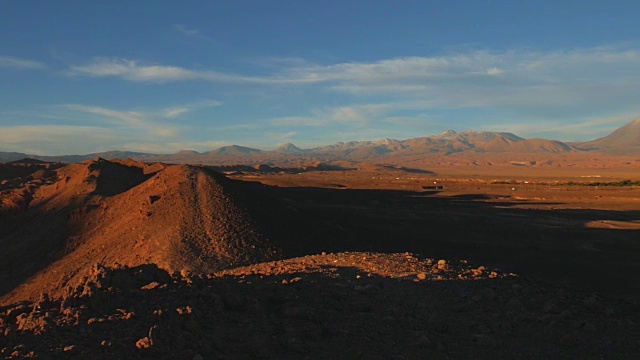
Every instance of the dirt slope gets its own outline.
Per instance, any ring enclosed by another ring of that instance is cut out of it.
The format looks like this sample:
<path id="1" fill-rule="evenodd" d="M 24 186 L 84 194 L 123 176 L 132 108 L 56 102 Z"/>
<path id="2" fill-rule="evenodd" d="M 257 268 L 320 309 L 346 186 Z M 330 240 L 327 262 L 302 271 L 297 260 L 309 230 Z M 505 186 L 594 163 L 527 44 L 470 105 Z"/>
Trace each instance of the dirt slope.
<path id="1" fill-rule="evenodd" d="M 10 278 L 2 284 L 6 289 L 39 270 L 38 274 L 6 297 L 5 301 L 37 298 L 43 290 L 54 296 L 60 295 L 65 287 L 79 283 L 93 265 L 114 266 L 118 264 L 130 266 L 152 263 L 170 272 L 178 271 L 204 273 L 229 267 L 269 260 L 278 256 L 278 252 L 246 210 L 253 205 L 269 201 L 254 193 L 249 204 L 236 183 L 217 173 L 202 168 L 180 165 L 171 166 L 146 175 L 144 164 L 126 164 L 99 159 L 94 161 L 71 165 L 59 170 L 57 183 L 39 188 L 26 213 L 13 219 L 14 226 L 7 227 L 0 238 L 1 245 L 8 250 L 4 259 L 11 269 Z M 33 266 L 21 267 L 23 262 L 30 262 Z"/>

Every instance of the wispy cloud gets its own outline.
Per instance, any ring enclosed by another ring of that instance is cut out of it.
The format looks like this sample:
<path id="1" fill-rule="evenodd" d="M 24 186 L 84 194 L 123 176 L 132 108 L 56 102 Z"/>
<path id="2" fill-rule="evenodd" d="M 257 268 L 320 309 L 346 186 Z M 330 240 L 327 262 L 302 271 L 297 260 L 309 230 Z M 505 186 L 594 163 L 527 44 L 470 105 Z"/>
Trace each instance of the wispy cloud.
<path id="1" fill-rule="evenodd" d="M 94 121 L 106 126 L 124 129 L 131 129 L 142 132 L 148 135 L 166 138 L 175 137 L 178 133 L 178 127 L 174 125 L 163 123 L 157 120 L 152 113 L 136 111 L 126 111 L 116 110 L 98 106 L 90 106 L 79 104 L 66 104 L 58 106 L 73 113 L 78 113 L 91 115 L 95 116 Z"/>
<path id="2" fill-rule="evenodd" d="M 38 70 L 43 69 L 46 67 L 43 63 L 31 60 L 14 57 L 8 56 L 4 56 L 0 55 L 0 67 L 10 68 L 14 69 L 25 70 Z"/>
<path id="3" fill-rule="evenodd" d="M 134 127 L 139 127 L 145 125 L 144 115 L 140 112 L 128 111 L 120 111 L 98 106 L 90 106 L 78 104 L 65 104 L 59 106 L 71 111 L 98 115 L 104 118 L 105 120 L 114 125 L 122 125 Z"/>
<path id="4" fill-rule="evenodd" d="M 599 47 L 564 51 L 513 50 L 504 52 L 495 52 L 480 50 L 430 57 L 404 57 L 365 63 L 341 63 L 326 65 L 317 65 L 298 59 L 280 62 L 266 61 L 273 70 L 271 74 L 256 76 L 227 73 L 213 70 L 195 70 L 182 67 L 156 64 L 145 64 L 140 61 L 116 58 L 97 58 L 88 64 L 71 67 L 70 73 L 77 76 L 114 77 L 137 82 L 207 81 L 211 82 L 277 85 L 319 85 L 330 91 L 342 92 L 361 97 L 384 96 L 411 98 L 428 98 L 442 106 L 460 107 L 479 106 L 503 106 L 507 105 L 572 103 L 593 96 L 594 88 L 627 86 L 640 88 L 640 50 L 612 47 Z"/>
<path id="5" fill-rule="evenodd" d="M 294 116 L 269 119 L 268 123 L 273 126 L 290 127 L 320 127 L 334 125 L 365 127 L 373 120 L 377 119 L 382 114 L 394 107 L 394 104 L 356 104 L 348 106 L 332 107 L 312 110 L 310 115 L 306 116 Z"/>
<path id="6" fill-rule="evenodd" d="M 319 66 L 308 66 L 289 69 L 289 77 L 326 82 L 346 83 L 363 85 L 367 84 L 395 86 L 391 90 L 398 90 L 398 85 L 434 85 L 441 86 L 446 83 L 463 84 L 478 84 L 503 83 L 505 79 L 517 79 L 540 83 L 563 79 L 572 79 L 577 80 L 594 77 L 590 71 L 596 68 L 620 75 L 620 69 L 614 67 L 621 66 L 634 69 L 639 69 L 640 52 L 634 49 L 620 49 L 613 47 L 599 47 L 595 48 L 579 49 L 567 51 L 554 51 L 514 50 L 503 52 L 494 52 L 481 50 L 431 57 L 404 57 L 365 63 L 345 63 Z M 407 91 L 414 91 L 410 86 Z"/>
<path id="7" fill-rule="evenodd" d="M 627 94 L 640 92 L 640 51 L 611 48 L 592 48 L 569 51 L 543 52 L 520 50 L 498 53 L 479 51 L 436 57 L 421 57 L 399 58 L 370 63 L 351 63 L 291 69 L 290 76 L 326 83 L 327 89 L 361 97 L 388 97 L 407 100 L 414 99 L 430 99 L 433 108 L 458 108 L 481 107 L 518 108 L 534 111 L 534 107 L 555 107 L 562 108 L 588 106 L 597 107 L 612 103 L 633 103 Z"/>
<path id="8" fill-rule="evenodd" d="M 178 32 L 188 37 L 194 38 L 205 41 L 211 43 L 216 43 L 216 41 L 210 37 L 203 34 L 201 30 L 187 26 L 188 25 L 179 24 L 174 25 L 174 27 Z"/>
<path id="9" fill-rule="evenodd" d="M 69 69 L 68 74 L 75 76 L 110 77 L 120 78 L 124 80 L 139 82 L 152 82 L 159 83 L 194 80 L 199 81 L 236 83 L 270 84 L 300 82 L 294 79 L 245 76 L 230 74 L 209 70 L 192 70 L 177 66 L 155 65 L 143 65 L 140 61 L 117 58 L 96 58 L 90 63 L 83 65 L 73 66 Z"/>
<path id="10" fill-rule="evenodd" d="M 171 107 L 164 109 L 163 112 L 164 116 L 171 118 L 177 118 L 187 113 L 203 109 L 222 106 L 222 102 L 215 100 L 204 100 L 188 104 Z"/>
<path id="11" fill-rule="evenodd" d="M 335 132 L 347 129 L 355 130 L 375 126 L 380 130 L 402 125 L 417 128 L 431 127 L 434 113 L 449 122 L 457 122 L 456 114 L 463 114 L 464 124 L 506 124 L 510 121 L 534 121 L 538 124 L 549 123 L 562 134 L 561 125 L 579 124 L 585 118 L 594 114 L 629 114 L 637 109 L 637 95 L 640 91 L 640 50 L 628 45 L 550 51 L 533 49 L 514 49 L 506 51 L 494 51 L 463 48 L 443 55 L 402 57 L 366 62 L 350 62 L 319 64 L 301 58 L 279 59 L 264 58 L 250 64 L 260 67 L 259 75 L 231 73 L 210 68 L 193 68 L 118 58 L 97 58 L 87 64 L 71 67 L 68 72 L 74 75 L 121 79 L 133 82 L 156 83 L 191 81 L 234 84 L 243 87 L 244 95 L 257 97 L 268 92 L 270 101 L 289 96 L 310 96 L 317 100 L 317 109 L 291 111 L 284 105 L 277 116 L 246 125 L 250 130 L 263 129 L 268 125 L 300 131 L 301 127 L 331 129 Z M 164 108 L 160 114 L 169 119 L 181 118 L 190 112 L 200 109 L 199 105 L 188 104 Z M 184 26 L 176 29 L 188 36 L 201 34 L 196 28 Z M 579 127 L 574 130 L 586 136 L 587 129 Z M 333 106 L 322 106 L 328 98 Z"/>
<path id="12" fill-rule="evenodd" d="M 167 115 L 178 113 L 179 106 L 167 109 L 138 110 L 134 111 L 109 108 L 101 106 L 78 104 L 62 104 L 43 108 L 45 115 L 40 122 L 22 126 L 0 126 L 0 146 L 1 150 L 20 151 L 39 154 L 87 153 L 117 149 L 143 151 L 164 152 L 178 151 L 187 148 L 196 148 L 200 151 L 205 144 L 196 143 L 190 146 L 182 138 L 182 132 L 190 130 L 187 125 L 175 125 L 175 120 Z M 203 100 L 184 105 L 185 111 L 221 105 L 217 100 Z M 38 114 L 34 112 L 21 115 L 33 119 L 42 117 Z M 74 125 L 79 122 L 83 125 Z"/>
<path id="13" fill-rule="evenodd" d="M 119 134 L 114 130 L 102 127 L 86 126 L 50 125 L 33 125 L 29 126 L 8 126 L 0 128 L 0 143 L 5 150 L 18 151 L 34 154 L 55 154 L 59 155 L 68 153 L 68 146 L 71 142 L 77 151 L 86 153 L 110 149 L 100 149 L 101 144 L 107 144 L 111 143 L 117 139 Z"/>
<path id="14" fill-rule="evenodd" d="M 166 117 L 175 118 L 180 116 L 192 110 L 188 107 L 172 107 L 174 108 L 169 108 L 165 110 L 165 115 Z"/>
<path id="15" fill-rule="evenodd" d="M 184 25 L 180 24 L 177 24 L 173 26 L 175 29 L 184 34 L 190 36 L 195 36 L 200 34 L 200 30 L 192 28 L 190 28 Z"/>
<path id="16" fill-rule="evenodd" d="M 132 81 L 166 82 L 169 81 L 181 81 L 193 79 L 197 79 L 200 75 L 196 72 L 173 66 L 165 66 L 155 65 L 139 66 L 137 61 L 114 58 L 98 58 L 88 64 L 79 66 L 75 66 L 70 69 L 71 75 L 83 75 L 97 77 L 116 77 Z"/>

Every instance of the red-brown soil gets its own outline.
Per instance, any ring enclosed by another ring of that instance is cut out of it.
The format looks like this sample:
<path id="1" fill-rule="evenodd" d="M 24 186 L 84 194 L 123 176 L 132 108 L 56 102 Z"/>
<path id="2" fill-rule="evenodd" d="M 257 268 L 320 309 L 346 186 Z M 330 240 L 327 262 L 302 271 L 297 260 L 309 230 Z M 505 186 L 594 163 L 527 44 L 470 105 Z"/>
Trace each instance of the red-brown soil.
<path id="1" fill-rule="evenodd" d="M 93 161 L 70 165 L 58 171 L 58 182 L 38 188 L 26 211 L 5 218 L 4 231 L 0 240 L 5 251 L 4 261 L 8 269 L 1 284 L 3 291 L 20 284 L 4 301 L 36 299 L 42 291 L 54 296 L 60 295 L 67 286 L 74 286 L 95 263 L 107 266 L 122 265 L 133 266 L 152 263 L 170 272 L 187 271 L 201 273 L 278 258 L 283 247 L 277 247 L 275 239 L 271 241 L 266 226 L 260 227 L 252 217 L 250 211 L 263 212 L 267 204 L 287 220 L 287 209 L 281 209 L 258 192 L 244 189 L 242 182 L 229 180 L 217 173 L 203 168 L 177 165 L 150 171 L 144 164 L 115 162 L 100 159 Z"/>
<path id="2" fill-rule="evenodd" d="M 26 209 L 33 197 L 33 194 L 38 187 L 44 184 L 49 184 L 55 181 L 56 174 L 55 170 L 63 166 L 61 163 L 48 163 L 32 159 L 25 159 L 5 164 L 0 163 L 0 210 L 21 210 Z"/>
<path id="3" fill-rule="evenodd" d="M 639 254 L 640 189 L 633 188 L 602 188 L 563 185 L 569 178 L 551 174 L 521 178 L 448 175 L 396 164 L 366 165 L 359 170 L 343 171 L 333 168 L 296 174 L 244 168 L 233 180 L 203 166 L 152 164 L 98 159 L 57 169 L 54 177 L 31 186 L 31 195 L 20 208 L 0 207 L 0 265 L 0 355 L 4 357 L 181 358 L 414 358 L 432 355 L 453 358 L 636 358 L 640 350 L 640 273 Z M 10 191 L 20 190 L 24 184 L 15 182 Z"/>

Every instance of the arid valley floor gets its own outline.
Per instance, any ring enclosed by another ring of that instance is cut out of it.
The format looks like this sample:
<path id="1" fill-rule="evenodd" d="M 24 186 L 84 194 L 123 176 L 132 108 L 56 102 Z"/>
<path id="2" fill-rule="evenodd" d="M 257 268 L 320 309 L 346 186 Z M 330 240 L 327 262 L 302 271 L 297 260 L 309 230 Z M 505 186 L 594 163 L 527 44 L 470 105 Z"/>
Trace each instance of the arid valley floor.
<path id="1" fill-rule="evenodd" d="M 596 358 L 635 359 L 640 353 L 640 188 L 632 186 L 592 186 L 594 181 L 612 184 L 639 176 L 634 166 L 598 170 L 597 179 L 592 168 L 565 169 L 507 167 L 497 168 L 447 165 L 418 168 L 370 164 L 280 172 L 258 167 L 212 167 L 97 159 L 69 165 L 31 161 L 2 165 L 0 223 L 0 296 L 0 356 L 6 358 L 181 358 L 188 359 L 319 358 L 405 359 L 422 358 Z"/>

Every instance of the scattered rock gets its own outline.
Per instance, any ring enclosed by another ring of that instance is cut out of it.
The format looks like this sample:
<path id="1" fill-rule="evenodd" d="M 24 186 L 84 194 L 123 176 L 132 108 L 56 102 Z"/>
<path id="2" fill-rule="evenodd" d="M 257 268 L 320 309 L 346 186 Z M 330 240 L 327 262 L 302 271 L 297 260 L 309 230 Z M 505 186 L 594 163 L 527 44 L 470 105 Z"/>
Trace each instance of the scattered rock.
<path id="1" fill-rule="evenodd" d="M 154 275 L 152 281 L 141 285 L 153 277 L 134 274 L 136 270 L 101 268 L 87 278 L 98 285 L 91 295 L 60 300 L 41 298 L 38 302 L 13 305 L 0 310 L 0 330 L 11 335 L 0 338 L 0 357 L 26 357 L 33 349 L 40 358 L 54 357 L 48 349 L 64 350 L 58 343 L 73 343 L 75 351 L 66 351 L 71 355 L 91 354 L 98 358 L 132 358 L 163 357 L 196 359 L 213 358 L 280 358 L 329 357 L 350 352 L 366 357 L 389 356 L 380 349 L 391 349 L 401 358 L 409 359 L 438 352 L 452 358 L 514 358 L 514 348 L 540 359 L 551 353 L 566 358 L 576 357 L 585 358 L 594 353 L 604 354 L 612 348 L 623 358 L 634 358 L 636 328 L 615 315 L 631 313 L 614 300 L 606 303 L 614 312 L 590 312 L 584 296 L 517 279 L 520 288 L 514 289 L 512 280 L 458 280 L 457 275 L 471 268 L 456 261 L 447 263 L 449 268 L 437 274 L 451 280 L 418 282 L 424 262 L 417 264 L 404 254 L 397 254 L 397 263 L 375 254 L 367 254 L 367 269 L 353 269 L 353 264 L 364 256 L 356 254 L 333 254 L 324 260 L 320 255 L 299 260 L 264 264 L 264 270 L 269 269 L 278 275 L 266 276 L 260 265 L 230 270 L 223 276 L 191 277 L 190 281 L 172 280 L 162 284 Z M 136 286 L 126 290 L 112 286 L 112 280 L 120 270 L 129 275 Z M 390 271 L 395 265 L 396 278 L 380 277 L 373 267 Z M 291 281 L 301 277 L 303 286 L 280 286 L 277 279 Z M 46 324 L 37 336 L 38 326 L 28 326 L 30 318 L 44 320 Z M 547 312 L 559 303 L 566 307 L 560 313 Z M 374 273 L 373 277 L 354 278 L 355 274 Z M 410 273 L 411 281 L 395 280 Z M 23 340 L 25 347 L 16 347 Z"/>
<path id="2" fill-rule="evenodd" d="M 136 347 L 139 349 L 148 349 L 152 347 L 152 343 L 150 339 L 148 339 L 150 338 L 145 336 L 137 341 L 136 343 Z"/>
<path id="3" fill-rule="evenodd" d="M 439 260 L 437 264 L 437 269 L 440 270 L 446 270 L 448 269 L 448 265 L 446 261 L 447 260 Z"/>
<path id="4" fill-rule="evenodd" d="M 16 323 L 18 331 L 31 332 L 37 335 L 41 334 L 47 331 L 50 327 L 46 319 L 43 317 L 33 313 L 29 314 L 23 313 L 16 317 Z"/>
<path id="5" fill-rule="evenodd" d="M 152 290 L 160 286 L 160 283 L 153 281 L 155 282 L 148 283 L 150 284 L 145 285 L 140 289 L 144 290 Z"/>

